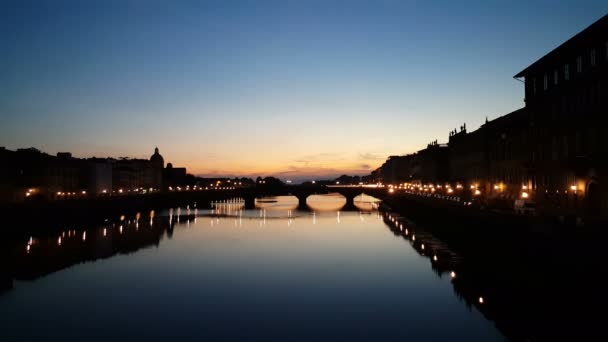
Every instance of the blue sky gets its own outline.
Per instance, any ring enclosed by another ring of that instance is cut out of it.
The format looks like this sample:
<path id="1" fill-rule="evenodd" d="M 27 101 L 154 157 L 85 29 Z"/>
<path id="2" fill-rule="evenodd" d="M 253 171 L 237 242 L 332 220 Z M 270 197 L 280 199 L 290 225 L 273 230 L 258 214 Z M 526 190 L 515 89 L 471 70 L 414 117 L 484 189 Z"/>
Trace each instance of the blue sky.
<path id="1" fill-rule="evenodd" d="M 493 119 L 523 106 L 523 85 L 512 76 L 608 12 L 608 1 L 185 1 L 2 1 L 0 5 L 0 118 L 0 146 L 11 148 L 34 146 L 48 152 L 71 151 L 78 156 L 113 156 L 148 157 L 158 145 L 165 159 L 201 175 L 273 175 L 295 179 L 318 178 L 345 173 L 365 174 L 380 165 L 388 155 L 411 153 L 422 148 L 431 140 L 446 141 L 449 131 L 465 122 L 469 128 L 476 128 L 488 117 Z"/>

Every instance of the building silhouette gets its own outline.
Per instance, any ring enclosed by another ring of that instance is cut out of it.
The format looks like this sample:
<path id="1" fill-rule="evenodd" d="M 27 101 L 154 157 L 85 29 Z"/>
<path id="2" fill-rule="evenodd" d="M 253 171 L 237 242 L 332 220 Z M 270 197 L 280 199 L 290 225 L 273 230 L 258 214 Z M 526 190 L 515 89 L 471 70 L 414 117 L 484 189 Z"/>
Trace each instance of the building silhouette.
<path id="1" fill-rule="evenodd" d="M 374 180 L 386 183 L 441 183 L 460 184 L 462 188 L 477 192 L 479 199 L 490 205 L 513 207 L 515 200 L 522 199 L 535 203 L 539 211 L 549 214 L 595 217 L 608 215 L 608 130 L 606 115 L 608 111 L 608 15 L 603 17 L 514 76 L 525 83 L 525 107 L 485 123 L 477 130 L 468 133 L 465 125 L 450 132 L 447 146 L 432 142 L 426 149 L 404 156 L 391 156 L 386 163 L 372 174 Z"/>
<path id="2" fill-rule="evenodd" d="M 529 125 L 526 133 L 528 157 L 532 167 L 527 170 L 527 178 L 531 180 L 539 200 L 556 207 L 576 210 L 586 206 L 591 214 L 597 214 L 607 209 L 606 165 L 608 154 L 608 127 L 606 121 L 608 90 L 608 14 L 514 76 L 525 80 L 525 106 L 528 116 Z"/>
<path id="3" fill-rule="evenodd" d="M 164 165 L 164 160 L 157 147 L 150 159 L 110 158 L 90 158 L 86 159 L 74 158 L 70 152 L 60 152 L 53 156 L 33 148 L 21 149 L 13 151 L 0 147 L 0 202 L 13 202 L 28 199 L 51 199 L 78 198 L 88 196 L 137 193 L 144 193 L 166 189 L 169 183 L 177 178 L 181 183 L 186 181 L 186 168 L 171 168 L 168 172 Z M 177 177 L 176 172 L 184 176 Z"/>
<path id="4" fill-rule="evenodd" d="M 165 188 L 181 186 L 186 185 L 189 181 L 186 168 L 180 167 L 173 167 L 172 163 L 168 163 L 166 168 L 163 171 L 163 180 Z"/>
<path id="5" fill-rule="evenodd" d="M 159 153 L 157 146 L 154 153 L 149 160 L 143 159 L 137 159 L 121 158 L 113 162 L 113 185 L 124 191 L 142 189 L 160 189 L 162 185 L 162 179 L 164 164 L 164 159 Z"/>
<path id="6" fill-rule="evenodd" d="M 164 158 L 160 155 L 158 147 L 155 147 L 155 152 L 150 158 L 152 168 L 154 188 L 161 188 L 163 180 L 163 170 L 165 166 L 164 162 Z"/>

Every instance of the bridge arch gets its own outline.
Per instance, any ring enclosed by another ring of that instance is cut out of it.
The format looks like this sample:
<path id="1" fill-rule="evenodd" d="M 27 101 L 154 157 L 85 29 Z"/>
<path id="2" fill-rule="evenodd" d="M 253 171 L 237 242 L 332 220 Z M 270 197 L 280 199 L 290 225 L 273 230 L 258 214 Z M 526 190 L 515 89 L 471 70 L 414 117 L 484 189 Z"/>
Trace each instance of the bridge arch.
<path id="1" fill-rule="evenodd" d="M 266 189 L 253 188 L 243 189 L 237 189 L 234 194 L 245 199 L 246 208 L 254 208 L 254 200 L 259 197 L 268 196 L 291 195 L 297 197 L 299 202 L 298 209 L 307 210 L 309 209 L 306 203 L 307 198 L 311 195 L 319 195 L 333 193 L 338 193 L 346 198 L 346 204 L 342 210 L 356 210 L 354 203 L 354 198 L 363 193 L 381 199 L 383 198 L 386 191 L 381 189 L 377 189 L 357 187 L 313 187 L 292 186 L 282 188 L 274 189 L 270 191 Z"/>

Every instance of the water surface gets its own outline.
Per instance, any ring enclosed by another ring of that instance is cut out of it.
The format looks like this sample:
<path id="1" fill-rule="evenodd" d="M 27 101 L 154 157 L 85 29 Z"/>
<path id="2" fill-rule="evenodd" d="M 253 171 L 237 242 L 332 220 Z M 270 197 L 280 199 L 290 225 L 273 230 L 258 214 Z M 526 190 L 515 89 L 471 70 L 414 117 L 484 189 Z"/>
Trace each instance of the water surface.
<path id="1" fill-rule="evenodd" d="M 20 242 L 11 252 L 10 277 L 14 278 L 13 287 L 0 296 L 1 340 L 19 340 L 38 336 L 85 339 L 144 338 L 195 338 L 249 340 L 255 337 L 277 340 L 363 340 L 489 341 L 504 340 L 493 324 L 455 294 L 449 274 L 434 272 L 430 259 L 421 255 L 407 240 L 396 235 L 379 213 L 287 211 L 285 215 L 263 215 L 263 210 L 234 211 L 233 216 L 214 217 L 210 211 L 196 210 L 196 217 L 169 217 L 160 212 L 152 222 L 143 219 L 112 223 L 85 231 L 74 229 L 49 237 L 33 238 L 30 249 L 26 250 L 29 241 Z"/>

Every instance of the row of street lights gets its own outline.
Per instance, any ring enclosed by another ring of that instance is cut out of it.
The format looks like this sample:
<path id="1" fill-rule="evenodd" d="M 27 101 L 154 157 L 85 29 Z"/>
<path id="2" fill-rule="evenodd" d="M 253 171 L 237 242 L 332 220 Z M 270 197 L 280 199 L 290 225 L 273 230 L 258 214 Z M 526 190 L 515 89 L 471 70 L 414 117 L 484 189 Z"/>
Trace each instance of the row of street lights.
<path id="1" fill-rule="evenodd" d="M 393 193 L 397 190 L 407 190 L 421 192 L 428 192 L 433 193 L 441 191 L 445 191 L 449 196 L 464 189 L 463 185 L 459 183 L 455 185 L 447 184 L 437 184 L 405 183 L 396 185 L 388 184 L 388 193 Z M 522 185 L 520 195 L 521 199 L 527 199 L 531 197 L 531 190 L 528 185 Z M 481 196 L 482 192 L 478 184 L 474 183 L 469 187 L 473 196 Z M 506 191 L 507 185 L 503 183 L 498 183 L 493 186 L 493 191 L 502 192 Z M 576 195 L 580 189 L 573 183 L 569 188 L 563 192 L 567 194 L 569 190 Z M 556 190 L 556 194 L 560 194 L 560 190 Z M 545 193 L 549 193 L 549 190 L 545 190 Z"/>

